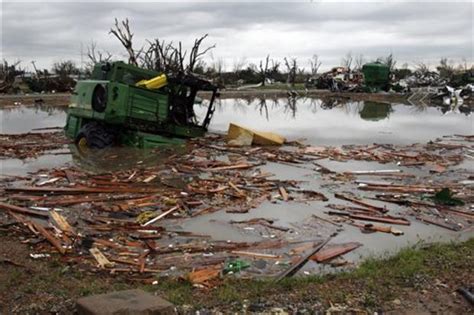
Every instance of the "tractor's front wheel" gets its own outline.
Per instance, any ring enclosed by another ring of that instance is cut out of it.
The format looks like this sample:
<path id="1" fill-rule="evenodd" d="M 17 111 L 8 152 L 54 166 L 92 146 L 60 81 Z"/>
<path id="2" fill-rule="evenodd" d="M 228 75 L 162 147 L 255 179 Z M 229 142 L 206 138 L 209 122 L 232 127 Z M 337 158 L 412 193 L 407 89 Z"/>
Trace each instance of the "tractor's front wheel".
<path id="1" fill-rule="evenodd" d="M 80 151 L 85 152 L 89 149 L 101 149 L 112 146 L 115 141 L 115 135 L 112 129 L 97 122 L 91 122 L 86 124 L 80 129 L 78 134 L 75 140 L 76 145 L 77 145 Z"/>

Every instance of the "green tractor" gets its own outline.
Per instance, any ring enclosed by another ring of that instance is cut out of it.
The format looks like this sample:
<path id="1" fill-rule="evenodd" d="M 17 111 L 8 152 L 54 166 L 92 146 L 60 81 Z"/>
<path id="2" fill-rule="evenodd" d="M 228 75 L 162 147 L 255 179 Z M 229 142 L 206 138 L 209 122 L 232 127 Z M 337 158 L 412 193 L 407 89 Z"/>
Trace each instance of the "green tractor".
<path id="1" fill-rule="evenodd" d="M 217 87 L 210 83 L 191 74 L 179 73 L 172 75 L 167 75 L 154 71 L 144 69 L 121 62 L 115 62 L 95 65 L 91 80 L 83 80 L 78 82 L 71 97 L 65 130 L 67 136 L 73 139 L 80 149 L 93 148 L 101 149 L 118 143 L 143 148 L 147 148 L 170 144 L 183 144 L 186 138 L 190 138 L 203 136 L 207 130 L 214 111 L 214 101 L 218 93 Z M 207 109 L 200 108 L 201 118 L 199 123 L 195 110 L 197 91 L 208 91 L 212 93 Z"/>

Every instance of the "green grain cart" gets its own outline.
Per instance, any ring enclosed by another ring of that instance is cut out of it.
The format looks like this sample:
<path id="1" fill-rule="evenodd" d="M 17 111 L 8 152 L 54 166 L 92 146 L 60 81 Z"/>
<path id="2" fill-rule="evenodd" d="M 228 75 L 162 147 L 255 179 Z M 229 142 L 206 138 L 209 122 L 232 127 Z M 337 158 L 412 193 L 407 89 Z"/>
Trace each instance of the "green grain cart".
<path id="1" fill-rule="evenodd" d="M 121 62 L 96 64 L 91 79 L 79 81 L 74 90 L 68 110 L 67 123 L 65 129 L 66 135 L 74 140 L 80 149 L 93 148 L 103 148 L 118 143 L 144 148 L 160 146 L 166 144 L 181 144 L 188 138 L 204 136 L 214 111 L 213 103 L 218 93 L 217 87 L 207 81 L 190 74 L 180 73 L 173 75 L 167 75 L 154 71 L 144 69 Z M 195 112 L 197 91 L 209 91 L 211 96 L 206 109 L 201 110 L 202 115 L 200 123 Z"/>
<path id="2" fill-rule="evenodd" d="M 375 63 L 370 63 L 363 65 L 362 70 L 364 77 L 364 86 L 368 92 L 374 92 L 382 90 L 387 92 L 390 88 L 390 68 L 386 65 L 382 63 L 378 62 L 373 62 Z"/>

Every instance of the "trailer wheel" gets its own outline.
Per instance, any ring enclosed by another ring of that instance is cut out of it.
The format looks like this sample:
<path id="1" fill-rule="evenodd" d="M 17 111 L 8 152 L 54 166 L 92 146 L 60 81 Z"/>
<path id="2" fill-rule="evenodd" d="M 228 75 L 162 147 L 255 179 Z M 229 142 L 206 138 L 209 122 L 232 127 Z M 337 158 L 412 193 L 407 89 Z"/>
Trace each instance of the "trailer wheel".
<path id="1" fill-rule="evenodd" d="M 78 147 L 80 151 L 85 152 L 89 149 L 101 149 L 112 146 L 115 141 L 115 135 L 112 129 L 97 122 L 91 122 L 84 125 L 80 130 L 75 140 L 75 142 Z"/>

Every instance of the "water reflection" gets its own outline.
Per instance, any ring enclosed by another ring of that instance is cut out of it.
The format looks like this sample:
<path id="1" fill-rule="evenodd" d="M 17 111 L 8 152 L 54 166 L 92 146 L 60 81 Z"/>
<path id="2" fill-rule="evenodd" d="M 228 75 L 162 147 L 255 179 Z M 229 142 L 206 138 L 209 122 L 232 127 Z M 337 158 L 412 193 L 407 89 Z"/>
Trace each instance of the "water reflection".
<path id="1" fill-rule="evenodd" d="M 465 105 L 459 106 L 433 106 L 421 105 L 417 106 L 393 103 L 382 103 L 366 101 L 351 101 L 346 98 L 328 98 L 322 99 L 290 96 L 290 97 L 272 97 L 262 98 L 250 97 L 234 99 L 218 99 L 214 116 L 209 129 L 215 132 L 226 132 L 230 122 L 266 131 L 278 132 L 290 139 L 306 138 L 308 143 L 333 145 L 346 144 L 364 144 L 376 142 L 385 143 L 402 143 L 425 142 L 440 136 L 457 133 L 462 134 L 473 134 L 473 123 L 471 115 L 471 107 Z M 35 128 L 60 127 L 64 125 L 66 118 L 66 108 L 46 106 L 27 107 L 22 106 L 13 108 L 0 108 L 1 133 L 17 133 L 28 132 Z M 196 108 L 197 115 L 204 115 L 206 106 Z"/>
<path id="2" fill-rule="evenodd" d="M 367 101 L 354 101 L 344 98 L 333 98 L 323 99 L 296 97 L 278 98 L 253 98 L 249 97 L 242 99 L 222 99 L 216 105 L 216 112 L 210 126 L 211 131 L 225 132 L 231 122 L 266 131 L 278 132 L 289 138 L 306 138 L 308 143 L 337 145 L 341 144 L 382 142 L 387 143 L 402 143 L 425 142 L 440 136 L 456 133 L 467 134 L 473 134 L 473 127 L 470 107 L 461 107 L 454 109 L 447 109 L 439 106 L 413 105 Z M 454 113 L 446 116 L 445 113 Z"/>
<path id="3" fill-rule="evenodd" d="M 66 121 L 67 109 L 66 107 L 43 106 L 37 105 L 33 106 L 21 106 L 0 108 L 0 132 L 5 133 L 24 133 L 36 128 L 55 127 L 60 127 L 64 126 Z"/>
<path id="4" fill-rule="evenodd" d="M 370 121 L 376 121 L 388 118 L 390 114 L 393 110 L 391 104 L 369 101 L 365 101 L 362 109 L 359 113 L 360 117 L 365 120 Z"/>

